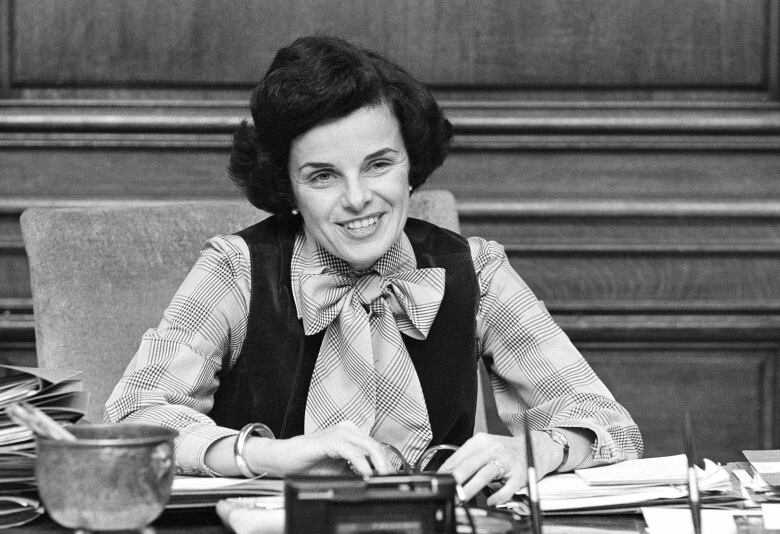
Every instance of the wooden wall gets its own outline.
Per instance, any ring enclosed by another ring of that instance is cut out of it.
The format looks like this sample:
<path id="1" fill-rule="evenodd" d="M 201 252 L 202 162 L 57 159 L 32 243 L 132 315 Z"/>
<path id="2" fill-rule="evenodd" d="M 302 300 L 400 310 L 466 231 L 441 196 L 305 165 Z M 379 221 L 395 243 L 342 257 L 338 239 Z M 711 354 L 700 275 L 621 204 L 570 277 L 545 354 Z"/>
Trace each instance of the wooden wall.
<path id="1" fill-rule="evenodd" d="M 231 130 L 247 115 L 246 99 L 277 49 L 296 36 L 320 31 L 342 35 L 395 58 L 435 91 L 458 132 L 452 156 L 429 183 L 453 190 L 459 202 L 463 233 L 502 241 L 515 266 L 619 398 L 633 412 L 644 433 L 649 456 L 681 451 L 680 416 L 684 407 L 692 408 L 704 456 L 733 461 L 743 448 L 780 447 L 780 395 L 776 368 L 780 352 L 780 12 L 777 0 L 543 0 L 520 2 L 497 0 L 188 1 L 0 0 L 0 360 L 21 363 L 34 363 L 34 336 L 28 274 L 17 218 L 26 206 L 131 199 L 225 198 L 238 196 L 224 175 Z"/>

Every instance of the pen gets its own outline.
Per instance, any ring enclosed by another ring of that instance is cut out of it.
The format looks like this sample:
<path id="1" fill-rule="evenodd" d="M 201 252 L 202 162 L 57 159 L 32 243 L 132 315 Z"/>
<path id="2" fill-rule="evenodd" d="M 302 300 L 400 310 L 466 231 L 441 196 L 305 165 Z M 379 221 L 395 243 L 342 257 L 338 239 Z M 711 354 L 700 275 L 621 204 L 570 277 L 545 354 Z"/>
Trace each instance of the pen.
<path id="1" fill-rule="evenodd" d="M 534 462 L 532 445 L 527 415 L 523 418 L 525 435 L 528 487 L 528 491 L 530 502 L 532 524 L 534 534 L 541 534 L 542 523 L 542 519 L 540 507 L 536 473 Z"/>
<path id="2" fill-rule="evenodd" d="M 700 502 L 697 479 L 695 468 L 695 457 L 692 425 L 689 411 L 686 409 L 684 423 L 684 440 L 685 452 L 688 462 L 687 478 L 688 482 L 688 500 L 691 512 L 694 529 L 695 534 L 701 534 L 701 513 Z"/>
<path id="3" fill-rule="evenodd" d="M 34 406 L 25 402 L 18 402 L 7 406 L 5 410 L 10 419 L 15 423 L 21 426 L 26 426 L 37 435 L 52 439 L 72 441 L 76 440 L 74 435 L 42 411 Z"/>

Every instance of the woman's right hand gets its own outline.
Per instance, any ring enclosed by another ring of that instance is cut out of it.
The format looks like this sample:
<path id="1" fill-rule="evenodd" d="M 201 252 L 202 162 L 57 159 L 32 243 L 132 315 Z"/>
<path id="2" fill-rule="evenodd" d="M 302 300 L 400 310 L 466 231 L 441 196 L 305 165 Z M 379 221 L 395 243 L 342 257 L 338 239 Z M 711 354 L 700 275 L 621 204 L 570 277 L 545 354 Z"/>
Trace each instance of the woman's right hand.
<path id="1" fill-rule="evenodd" d="M 388 457 L 387 448 L 371 437 L 351 422 L 345 421 L 325 430 L 286 439 L 273 440 L 265 438 L 251 438 L 246 441 L 245 456 L 251 469 L 257 473 L 267 473 L 273 476 L 283 476 L 291 474 L 339 474 L 350 468 L 362 477 L 374 474 L 390 474 L 393 470 Z"/>

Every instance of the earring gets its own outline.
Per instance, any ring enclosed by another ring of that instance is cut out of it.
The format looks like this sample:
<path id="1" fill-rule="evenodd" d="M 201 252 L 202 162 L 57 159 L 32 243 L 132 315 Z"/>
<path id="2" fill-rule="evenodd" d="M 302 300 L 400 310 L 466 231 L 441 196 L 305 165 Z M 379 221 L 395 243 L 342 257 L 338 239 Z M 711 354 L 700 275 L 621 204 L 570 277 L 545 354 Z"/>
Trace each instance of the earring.
<path id="1" fill-rule="evenodd" d="M 299 214 L 299 210 L 296 208 L 292 208 L 291 212 L 294 216 Z"/>
<path id="2" fill-rule="evenodd" d="M 413 186 L 409 185 L 408 187 L 408 191 L 411 193 L 413 190 Z"/>

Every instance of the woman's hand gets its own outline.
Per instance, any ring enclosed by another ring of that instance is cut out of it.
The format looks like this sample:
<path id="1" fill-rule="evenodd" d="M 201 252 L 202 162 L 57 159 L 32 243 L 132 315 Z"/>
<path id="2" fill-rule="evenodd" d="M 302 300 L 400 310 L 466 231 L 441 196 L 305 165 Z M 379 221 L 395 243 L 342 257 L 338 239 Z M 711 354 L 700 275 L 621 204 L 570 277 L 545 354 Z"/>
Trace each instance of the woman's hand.
<path id="1" fill-rule="evenodd" d="M 478 433 L 461 446 L 441 467 L 440 472 L 451 473 L 455 479 L 463 488 L 466 500 L 470 499 L 486 486 L 494 482 L 502 481 L 504 486 L 489 497 L 487 504 L 492 506 L 506 502 L 518 491 L 527 485 L 527 469 L 524 436 L 516 437 L 493 435 L 485 433 Z M 546 433 L 532 430 L 531 435 L 536 470 L 538 479 L 556 469 L 562 459 L 562 449 Z"/>
<path id="2" fill-rule="evenodd" d="M 254 438 L 247 441 L 245 455 L 251 469 L 257 473 L 265 472 L 277 476 L 284 476 L 290 474 L 338 474 L 343 472 L 348 465 L 359 475 L 388 474 L 392 471 L 386 448 L 350 422 L 342 422 L 328 429 L 305 435 L 301 435 L 286 439 L 274 440 L 259 438 Z"/>

